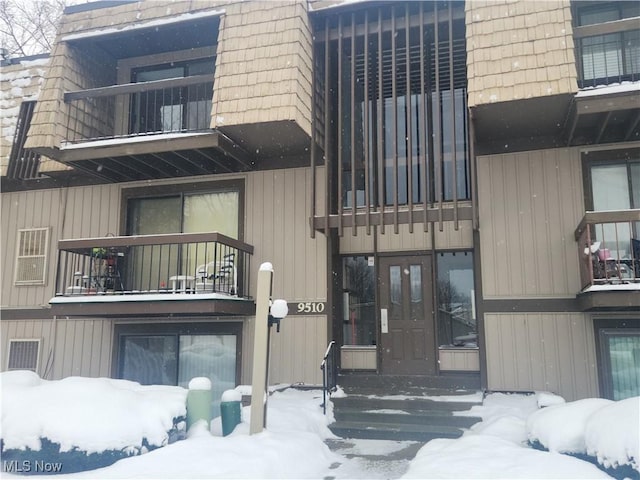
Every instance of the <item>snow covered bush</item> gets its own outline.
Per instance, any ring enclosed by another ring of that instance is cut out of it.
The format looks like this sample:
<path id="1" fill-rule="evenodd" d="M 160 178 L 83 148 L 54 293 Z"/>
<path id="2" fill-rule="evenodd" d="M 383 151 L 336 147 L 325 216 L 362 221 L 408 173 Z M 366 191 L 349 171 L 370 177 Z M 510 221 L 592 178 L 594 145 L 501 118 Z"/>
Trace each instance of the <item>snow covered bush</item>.
<path id="1" fill-rule="evenodd" d="M 70 377 L 56 381 L 46 381 L 29 371 L 12 371 L 0 373 L 0 381 L 2 385 L 1 452 L 5 465 L 29 465 L 22 473 L 48 473 L 33 471 L 36 462 L 58 462 L 61 467 L 60 474 L 96 468 L 110 464 L 122 458 L 143 453 L 168 444 L 184 435 L 187 391 L 181 387 L 163 386 L 143 386 L 135 382 L 103 378 Z"/>
<path id="2" fill-rule="evenodd" d="M 554 452 L 569 454 L 591 461 L 616 478 L 640 478 L 639 458 L 640 414 L 640 397 L 635 397 L 616 402 L 609 400 L 593 398 L 555 405 L 538 410 L 530 415 L 527 420 L 527 435 L 529 443 L 536 448 L 541 448 Z"/>

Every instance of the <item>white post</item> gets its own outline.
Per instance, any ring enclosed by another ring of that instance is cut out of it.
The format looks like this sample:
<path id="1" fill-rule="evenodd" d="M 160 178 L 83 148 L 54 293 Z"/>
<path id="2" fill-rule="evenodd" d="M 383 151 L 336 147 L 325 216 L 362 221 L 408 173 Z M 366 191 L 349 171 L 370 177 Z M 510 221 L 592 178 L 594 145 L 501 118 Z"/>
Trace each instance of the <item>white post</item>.
<path id="1" fill-rule="evenodd" d="M 256 297 L 256 310 L 254 334 L 251 409 L 250 434 L 260 433 L 264 427 L 265 398 L 266 390 L 268 343 L 268 320 L 273 272 L 273 266 L 269 263 L 263 263 L 258 273 Z"/>

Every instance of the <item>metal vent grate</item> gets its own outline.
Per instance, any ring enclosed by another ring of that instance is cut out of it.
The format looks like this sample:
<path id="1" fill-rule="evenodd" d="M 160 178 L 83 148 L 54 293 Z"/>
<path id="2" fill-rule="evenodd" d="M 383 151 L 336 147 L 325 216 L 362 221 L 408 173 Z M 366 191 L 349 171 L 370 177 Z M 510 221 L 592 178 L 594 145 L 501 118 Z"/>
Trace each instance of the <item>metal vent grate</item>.
<path id="1" fill-rule="evenodd" d="M 23 340 L 10 340 L 9 351 L 8 370 L 29 370 L 36 371 L 37 369 L 39 352 L 40 340 L 38 339 L 27 339 Z"/>

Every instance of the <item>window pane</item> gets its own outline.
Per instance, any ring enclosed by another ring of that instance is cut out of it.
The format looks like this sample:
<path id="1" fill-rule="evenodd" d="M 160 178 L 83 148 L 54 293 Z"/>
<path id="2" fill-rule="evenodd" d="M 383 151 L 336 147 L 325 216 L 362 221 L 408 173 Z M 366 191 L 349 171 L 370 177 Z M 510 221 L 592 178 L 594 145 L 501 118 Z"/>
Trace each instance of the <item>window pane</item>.
<path id="1" fill-rule="evenodd" d="M 151 335 L 149 336 L 126 336 L 121 344 L 123 349 L 122 359 L 122 378 L 128 380 L 135 381 L 145 385 L 175 385 L 177 377 L 177 337 L 172 335 Z"/>
<path id="2" fill-rule="evenodd" d="M 212 383 L 213 402 L 212 407 L 214 417 L 219 415 L 219 401 L 222 394 L 225 390 L 236 388 L 236 335 L 180 335 L 179 342 L 179 362 L 178 385 L 187 388 L 190 380 L 195 377 L 208 377 Z"/>
<path id="3" fill-rule="evenodd" d="M 389 271 L 390 279 L 390 300 L 392 304 L 401 305 L 401 268 L 398 266 L 391 266 Z"/>
<path id="4" fill-rule="evenodd" d="M 204 194 L 190 195 L 186 196 L 184 200 L 184 209 L 183 232 L 187 233 L 210 232 L 218 232 L 233 238 L 238 238 L 238 199 L 239 195 L 237 191 L 232 191 L 228 192 L 220 192 Z"/>
<path id="5" fill-rule="evenodd" d="M 411 303 L 418 303 L 422 301 L 422 269 L 421 265 L 410 265 L 410 276 L 411 298 Z"/>
<path id="6" fill-rule="evenodd" d="M 374 267 L 369 264 L 367 257 L 347 257 L 343 259 L 343 301 L 344 345 L 376 345 L 376 326 L 375 293 L 376 281 Z"/>
<path id="7" fill-rule="evenodd" d="M 477 333 L 474 309 L 474 294 L 473 257 L 471 252 L 458 252 L 456 253 L 440 253 L 437 258 L 438 320 L 438 337 L 440 346 L 458 346 L 477 347 Z"/>
<path id="8" fill-rule="evenodd" d="M 179 233 L 181 230 L 181 201 L 179 196 L 172 197 L 152 198 L 135 199 L 130 201 L 130 228 L 129 230 L 131 235 L 142 235 L 172 233 Z"/>

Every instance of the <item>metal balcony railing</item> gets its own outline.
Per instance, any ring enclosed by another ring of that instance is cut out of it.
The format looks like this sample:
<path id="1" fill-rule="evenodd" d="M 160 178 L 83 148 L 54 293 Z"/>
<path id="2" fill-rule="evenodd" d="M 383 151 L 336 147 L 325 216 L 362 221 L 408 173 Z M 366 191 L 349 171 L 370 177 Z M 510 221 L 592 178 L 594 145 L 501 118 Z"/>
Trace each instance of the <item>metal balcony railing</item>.
<path id="1" fill-rule="evenodd" d="M 64 93 L 64 102 L 70 106 L 67 125 L 67 143 L 155 134 L 202 131 L 210 129 L 211 103 L 213 92 L 213 76 L 209 74 L 194 76 L 109 86 Z"/>
<path id="2" fill-rule="evenodd" d="M 252 246 L 218 233 L 173 234 L 109 237 L 58 241 L 59 252 L 55 296 L 78 297 L 105 295 L 139 295 L 190 294 L 196 299 L 203 294 L 216 294 L 224 297 L 249 298 L 249 283 L 250 261 L 253 251 Z"/>
<path id="3" fill-rule="evenodd" d="M 586 212 L 575 233 L 575 238 L 578 244 L 581 284 L 583 289 L 599 285 L 608 285 L 610 289 L 625 288 L 621 286 L 640 282 L 640 208 L 631 210 Z"/>

